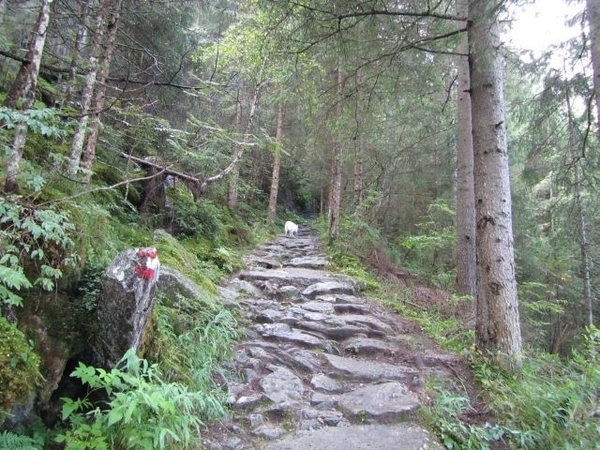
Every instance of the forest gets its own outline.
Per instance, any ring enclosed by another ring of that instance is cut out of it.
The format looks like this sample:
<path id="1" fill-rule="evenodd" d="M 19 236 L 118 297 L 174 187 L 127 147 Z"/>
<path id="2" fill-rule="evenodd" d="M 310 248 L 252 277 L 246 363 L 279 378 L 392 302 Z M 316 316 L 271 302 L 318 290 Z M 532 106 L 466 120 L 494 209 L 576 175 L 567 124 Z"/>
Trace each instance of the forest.
<path id="1" fill-rule="evenodd" d="M 600 202 L 597 192 L 600 167 L 600 3 L 595 0 L 553 0 L 572 11 L 565 21 L 577 37 L 548 45 L 540 55 L 508 44 L 509 32 L 523 5 L 545 0 L 0 0 L 0 448 L 46 449 L 201 448 L 200 425 L 225 414 L 227 401 L 212 380 L 241 334 L 234 313 L 218 302 L 216 286 L 243 267 L 243 253 L 282 231 L 289 219 L 317 229 L 337 268 L 366 279 L 370 289 L 397 312 L 411 318 L 443 346 L 469 359 L 478 393 L 439 388 L 428 413 L 447 449 L 486 449 L 499 439 L 509 448 L 600 448 L 599 362 Z M 94 315 L 103 271 L 121 250 L 157 246 L 162 263 L 179 269 L 204 289 L 186 333 L 177 334 L 181 319 L 162 306 L 153 311 L 153 338 L 140 355 L 125 354 L 126 367 L 109 377 L 77 361 L 97 325 L 86 319 Z M 118 412 L 119 395 L 101 409 L 92 397 L 55 398 L 59 378 L 52 371 L 78 378 L 94 389 L 128 395 L 129 412 Z M 416 282 L 446 294 L 448 304 L 424 309 L 410 293 Z M 485 404 L 485 422 L 463 420 L 474 404 Z M 143 422 L 150 441 L 135 438 Z M 186 420 L 175 411 L 184 408 L 194 412 Z"/>

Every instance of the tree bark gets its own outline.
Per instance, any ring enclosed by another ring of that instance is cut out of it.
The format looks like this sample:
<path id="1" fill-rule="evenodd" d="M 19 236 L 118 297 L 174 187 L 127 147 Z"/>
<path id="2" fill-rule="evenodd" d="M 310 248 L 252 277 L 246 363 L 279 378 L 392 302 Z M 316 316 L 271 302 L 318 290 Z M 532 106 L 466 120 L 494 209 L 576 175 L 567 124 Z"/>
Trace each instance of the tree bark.
<path id="1" fill-rule="evenodd" d="M 72 53 L 71 62 L 64 100 L 64 102 L 68 104 L 72 100 L 76 87 L 76 76 L 80 65 L 82 61 L 82 56 L 88 41 L 88 30 L 91 19 L 90 11 L 92 6 L 93 0 L 79 0 L 79 25 Z"/>
<path id="2" fill-rule="evenodd" d="M 600 139 L 600 3 L 596 0 L 586 0 L 587 11 L 587 15 L 590 31 L 590 43 L 592 66 L 594 95 L 595 95 L 597 119 L 598 122 L 597 133 L 598 138 Z"/>
<path id="3" fill-rule="evenodd" d="M 522 343 L 521 338 L 519 308 L 515 270 L 512 223 L 512 205 L 507 144 L 503 84 L 503 63 L 500 52 L 500 32 L 497 14 L 503 2 L 486 0 L 469 0 L 470 24 L 468 34 L 470 53 L 472 112 L 473 120 L 474 170 L 476 210 L 477 290 L 477 317 L 476 330 L 477 342 L 480 347 L 497 357 L 498 363 L 507 370 L 517 370 L 521 368 Z"/>
<path id="4" fill-rule="evenodd" d="M 274 157 L 270 195 L 267 222 L 269 225 L 273 225 L 276 214 L 278 192 L 279 186 L 279 179 L 281 163 L 281 152 L 279 146 L 282 146 L 283 136 L 283 132 L 284 112 L 282 104 L 279 104 L 278 109 L 278 115 L 276 137 L 278 147 L 275 152 Z"/>
<path id="5" fill-rule="evenodd" d="M 236 207 L 238 199 L 239 173 L 239 163 L 244 153 L 244 147 L 239 145 L 234 148 L 234 157 L 232 162 L 226 170 L 232 173 L 230 181 L 230 187 L 228 201 L 228 206 L 232 209 Z M 264 83 L 262 79 L 267 60 L 266 58 L 263 58 L 257 77 L 257 82 L 255 87 L 245 131 L 245 136 L 248 137 L 252 128 L 258 105 L 260 96 L 260 92 Z"/>
<path id="6" fill-rule="evenodd" d="M 105 106 L 105 99 L 107 86 L 106 83 L 115 46 L 115 42 L 120 14 L 122 0 L 113 0 L 112 6 L 110 4 L 108 15 L 106 37 L 104 41 L 104 51 L 100 60 L 96 83 L 94 98 L 92 106 L 92 113 L 89 133 L 83 154 L 83 159 L 81 164 L 82 172 L 82 182 L 89 183 L 91 179 L 93 162 L 95 161 L 96 147 L 99 135 L 100 119 L 102 113 Z"/>
<path id="7" fill-rule="evenodd" d="M 339 226 L 341 202 L 342 172 L 342 162 L 341 164 L 342 149 L 341 136 L 338 128 L 342 113 L 341 100 L 342 102 L 342 89 L 343 78 L 341 68 L 336 70 L 337 76 L 337 88 L 338 96 L 335 108 L 334 127 L 335 127 L 333 143 L 332 175 L 330 193 L 331 191 L 330 199 L 329 234 L 329 239 L 330 243 L 336 241 L 339 235 Z"/>
<path id="8" fill-rule="evenodd" d="M 568 126 L 569 136 L 568 142 L 571 161 L 571 168 L 573 172 L 573 185 L 577 211 L 580 236 L 581 272 L 584 283 L 584 291 L 583 293 L 587 310 L 587 316 L 586 321 L 588 326 L 592 326 L 594 317 L 594 306 L 592 290 L 592 269 L 591 258 L 589 252 L 590 244 L 587 230 L 586 211 L 583 200 L 583 186 L 580 165 L 580 155 L 577 149 L 577 140 L 569 91 L 569 87 L 567 85 L 566 92 L 567 109 L 569 120 Z"/>
<path id="9" fill-rule="evenodd" d="M 68 166 L 67 171 L 68 176 L 75 178 L 79 170 L 81 158 L 87 132 L 91 105 L 93 97 L 99 70 L 99 61 L 102 57 L 102 45 L 105 39 L 105 32 L 108 9 L 112 0 L 104 0 L 100 6 L 93 38 L 91 50 L 88 62 L 88 67 L 84 85 L 81 96 L 81 109 L 77 129 L 72 140 Z M 78 56 L 74 56 L 74 62 Z M 83 10 L 86 5 L 82 5 Z"/>
<path id="10" fill-rule="evenodd" d="M 6 0 L 0 0 L 0 25 L 2 25 L 6 10 Z"/>
<path id="11" fill-rule="evenodd" d="M 355 114 L 356 126 L 357 129 L 354 141 L 355 145 L 354 149 L 355 155 L 353 166 L 353 204 L 356 209 L 361 204 L 364 195 L 363 191 L 364 183 L 363 177 L 364 161 L 364 152 L 363 125 L 364 127 L 363 116 L 361 112 L 363 106 L 363 87 L 362 89 L 363 77 L 362 68 L 358 68 L 356 76 L 357 94 Z"/>
<path id="12" fill-rule="evenodd" d="M 50 7 L 53 0 L 44 0 L 41 5 L 26 58 L 26 62 L 23 63 L 6 99 L 5 105 L 14 108 L 20 98 L 24 99 L 20 109 L 29 110 L 34 103 L 41 59 L 46 39 L 46 33 L 50 17 Z M 19 188 L 17 180 L 27 133 L 27 125 L 22 123 L 17 126 L 12 148 L 12 153 L 7 165 L 4 192 L 17 192 Z"/>
<path id="13" fill-rule="evenodd" d="M 458 102 L 457 171 L 457 187 L 456 210 L 457 245 L 456 249 L 457 291 L 458 295 L 476 297 L 476 251 L 475 242 L 476 236 L 473 161 L 472 118 L 471 110 L 470 81 L 468 54 L 468 39 L 466 34 L 462 36 L 458 51 L 459 55 L 458 66 Z M 468 0 L 456 0 L 457 14 L 462 17 L 468 17 Z"/>

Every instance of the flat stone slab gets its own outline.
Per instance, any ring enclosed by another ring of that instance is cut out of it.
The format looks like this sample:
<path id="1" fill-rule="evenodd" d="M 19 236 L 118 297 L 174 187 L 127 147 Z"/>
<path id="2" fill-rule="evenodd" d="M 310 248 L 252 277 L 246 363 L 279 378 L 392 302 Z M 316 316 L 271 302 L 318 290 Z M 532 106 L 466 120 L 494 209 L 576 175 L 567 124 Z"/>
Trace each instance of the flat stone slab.
<path id="1" fill-rule="evenodd" d="M 304 391 L 304 386 L 302 380 L 286 368 L 280 367 L 276 367 L 274 371 L 260 380 L 260 386 L 265 396 L 274 403 L 296 402 L 302 399 L 302 395 Z"/>
<path id="2" fill-rule="evenodd" d="M 263 450 L 363 450 L 367 449 L 378 450 L 442 450 L 443 448 L 430 433 L 415 425 L 401 424 L 394 425 L 359 425 L 347 427 L 328 427 L 287 436 L 277 442 L 272 442 L 265 446 Z"/>
<path id="3" fill-rule="evenodd" d="M 298 267 L 315 269 L 319 269 L 324 268 L 330 264 L 330 260 L 326 257 L 320 256 L 305 256 L 303 257 L 297 257 L 292 259 L 283 265 L 287 267 Z"/>
<path id="4" fill-rule="evenodd" d="M 377 339 L 358 337 L 352 338 L 344 342 L 344 351 L 348 353 L 359 354 L 367 354 L 369 355 L 376 354 L 393 355 L 397 349 L 395 346 L 387 342 Z"/>
<path id="5" fill-rule="evenodd" d="M 317 347 L 323 345 L 323 341 L 317 337 L 297 329 L 292 328 L 286 324 L 280 323 L 275 324 L 260 324 L 255 326 L 255 330 L 261 334 L 265 339 L 275 339 L 281 341 L 286 341 L 309 347 Z"/>
<path id="6" fill-rule="evenodd" d="M 336 281 L 325 281 L 316 283 L 311 285 L 305 289 L 301 294 L 309 298 L 314 298 L 321 295 L 340 294 L 354 294 L 354 286 L 351 282 L 347 281 Z"/>
<path id="7" fill-rule="evenodd" d="M 256 269 L 243 271 L 239 274 L 239 278 L 250 281 L 269 281 L 287 285 L 292 284 L 301 285 L 307 287 L 317 283 L 332 281 L 344 282 L 353 286 L 360 283 L 358 281 L 344 275 L 332 273 L 326 271 L 313 269 L 288 267 L 279 269 L 263 270 Z"/>
<path id="8" fill-rule="evenodd" d="M 333 376 L 347 377 L 357 381 L 371 382 L 372 381 L 405 381 L 419 373 L 417 369 L 411 367 L 370 361 L 366 362 L 357 359 L 342 357 L 330 354 L 324 354 L 329 363 L 338 374 Z"/>
<path id="9" fill-rule="evenodd" d="M 329 314 L 335 312 L 332 304 L 327 302 L 315 301 L 309 301 L 302 304 L 301 308 L 308 311 L 321 313 L 325 314 Z"/>
<path id="10" fill-rule="evenodd" d="M 410 413 L 416 410 L 420 407 L 420 402 L 417 395 L 409 390 L 406 385 L 398 382 L 389 382 L 384 384 L 368 385 L 350 392 L 343 394 L 338 397 L 338 405 L 341 410 L 354 416 L 361 416 L 366 415 L 379 421 L 394 420 L 398 420 Z"/>

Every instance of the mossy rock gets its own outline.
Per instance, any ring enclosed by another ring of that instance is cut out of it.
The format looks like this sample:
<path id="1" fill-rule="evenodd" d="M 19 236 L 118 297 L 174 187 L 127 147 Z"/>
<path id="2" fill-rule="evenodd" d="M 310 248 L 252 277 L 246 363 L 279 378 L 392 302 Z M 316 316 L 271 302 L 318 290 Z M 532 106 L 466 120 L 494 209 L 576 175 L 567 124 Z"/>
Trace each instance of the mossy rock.
<path id="1" fill-rule="evenodd" d="M 0 351 L 0 398 L 2 412 L 9 413 L 16 404 L 27 399 L 34 390 L 41 385 L 42 376 L 39 370 L 40 358 L 35 352 L 23 333 L 13 324 L 7 321 L 4 317 L 0 317 Z"/>

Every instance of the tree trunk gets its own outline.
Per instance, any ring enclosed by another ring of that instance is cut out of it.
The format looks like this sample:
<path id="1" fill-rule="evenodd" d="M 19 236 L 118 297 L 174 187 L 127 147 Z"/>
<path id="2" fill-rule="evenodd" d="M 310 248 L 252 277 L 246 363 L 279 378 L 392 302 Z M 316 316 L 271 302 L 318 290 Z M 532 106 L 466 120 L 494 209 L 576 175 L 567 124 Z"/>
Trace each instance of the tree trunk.
<path id="1" fill-rule="evenodd" d="M 6 10 L 6 0 L 0 0 L 0 25 L 2 25 Z"/>
<path id="2" fill-rule="evenodd" d="M 239 174 L 239 163 L 244 153 L 244 146 L 239 145 L 234 148 L 234 157 L 230 168 L 231 174 L 229 195 L 228 202 L 228 206 L 232 209 L 236 207 L 238 198 Z M 263 58 L 257 77 L 257 81 L 254 92 L 253 98 L 251 104 L 245 132 L 245 137 L 248 138 L 252 127 L 258 106 L 260 96 L 260 92 L 264 82 L 262 79 L 267 60 Z"/>
<path id="3" fill-rule="evenodd" d="M 76 79 L 77 71 L 82 61 L 82 56 L 88 41 L 88 30 L 91 19 L 90 11 L 92 7 L 93 0 L 79 0 L 79 25 L 72 53 L 69 76 L 67 82 L 66 90 L 64 99 L 64 103 L 70 103 L 73 97 L 73 94 L 76 88 Z M 92 50 L 92 55 L 94 54 Z"/>
<path id="4" fill-rule="evenodd" d="M 100 117 L 104 108 L 106 92 L 107 87 L 106 83 L 115 46 L 115 42 L 120 14 L 122 0 L 114 0 L 110 6 L 108 15 L 106 37 L 104 41 L 104 51 L 100 60 L 96 83 L 95 92 L 92 108 L 92 113 L 89 133 L 83 154 L 83 158 L 81 166 L 82 170 L 82 180 L 85 184 L 90 182 L 92 173 L 92 166 L 95 159 L 96 147 L 99 135 Z"/>
<path id="5" fill-rule="evenodd" d="M 22 110 L 29 110 L 34 103 L 41 59 L 46 39 L 46 33 L 50 17 L 50 7 L 53 0 L 43 0 L 26 57 L 26 62 L 23 63 L 6 99 L 5 106 L 14 107 L 19 99 L 23 98 Z M 4 192 L 17 192 L 19 188 L 17 180 L 27 133 L 27 125 L 22 123 L 17 126 L 12 148 L 12 153 L 7 165 Z"/>
<path id="6" fill-rule="evenodd" d="M 590 44 L 593 75 L 593 83 L 595 99 L 598 125 L 597 132 L 598 137 L 600 140 L 600 2 L 597 0 L 586 0 L 587 11 L 587 15 L 590 31 Z"/>
<path id="7" fill-rule="evenodd" d="M 470 23 L 468 37 L 470 53 L 472 111 L 473 120 L 474 170 L 476 209 L 477 299 L 477 317 L 476 332 L 478 346 L 496 356 L 500 365 L 509 370 L 518 370 L 521 366 L 522 344 L 514 256 L 510 184 L 503 88 L 503 63 L 500 53 L 500 33 L 497 15 L 502 1 L 469 0 Z"/>
<path id="8" fill-rule="evenodd" d="M 68 176 L 75 178 L 79 169 L 86 135 L 88 131 L 88 126 L 90 110 L 95 88 L 99 69 L 99 65 L 98 61 L 102 58 L 102 45 L 105 39 L 105 30 L 108 10 L 111 0 L 104 0 L 101 4 L 97 19 L 95 31 L 92 41 L 92 46 L 88 62 L 88 70 L 81 96 L 81 109 L 77 129 L 72 140 L 68 166 L 67 171 Z M 74 55 L 73 60 L 75 63 L 78 57 Z M 87 3 L 81 6 L 83 12 Z M 85 18 L 81 28 L 85 28 Z"/>
<path id="9" fill-rule="evenodd" d="M 277 201 L 279 184 L 279 179 L 281 163 L 281 155 L 280 146 L 282 145 L 283 135 L 284 112 L 282 104 L 279 104 L 278 109 L 278 115 L 276 137 L 278 147 L 275 152 L 274 157 L 270 195 L 267 222 L 270 226 L 273 224 L 276 214 Z"/>
<path id="10" fill-rule="evenodd" d="M 237 202 L 238 196 L 239 170 L 238 163 L 232 166 L 230 175 L 229 176 L 229 181 L 228 204 L 230 208 L 234 208 Z M 238 86 L 236 101 L 236 111 L 234 121 L 234 131 L 241 133 L 241 129 L 242 103 L 240 96 L 240 90 Z M 233 150 L 234 161 L 241 157 L 241 148 L 239 144 L 236 144 Z"/>
<path id="11" fill-rule="evenodd" d="M 342 87 L 343 79 L 341 69 L 337 68 L 337 88 L 338 96 L 335 108 L 334 126 L 336 130 L 334 131 L 332 169 L 330 204 L 329 229 L 329 239 L 330 243 L 336 241 L 339 235 L 339 226 L 341 202 L 342 172 L 342 164 L 341 160 L 342 152 L 341 134 L 338 129 L 339 122 L 341 118 L 342 110 L 341 106 L 342 96 Z"/>
<path id="12" fill-rule="evenodd" d="M 457 187 L 456 210 L 457 245 L 456 249 L 457 291 L 458 295 L 476 297 L 476 255 L 475 240 L 476 236 L 473 167 L 473 156 L 472 123 L 470 89 L 470 82 L 467 35 L 465 34 L 461 40 L 458 51 L 460 55 L 458 63 L 458 109 L 457 168 Z M 456 0 L 457 15 L 461 17 L 468 17 L 468 0 Z"/>
<path id="13" fill-rule="evenodd" d="M 360 205 L 363 199 L 363 188 L 364 184 L 363 177 L 363 159 L 364 143 L 363 134 L 364 132 L 363 127 L 364 125 L 361 110 L 363 107 L 363 91 L 362 86 L 363 78 L 362 69 L 359 68 L 356 75 L 357 93 L 355 116 L 357 130 L 354 142 L 355 142 L 355 146 L 354 150 L 355 154 L 355 158 L 353 166 L 353 204 L 356 209 Z"/>
<path id="14" fill-rule="evenodd" d="M 574 192 L 576 203 L 580 236 L 581 270 L 584 283 L 584 298 L 586 303 L 587 313 L 587 325 L 592 326 L 594 317 L 594 310 L 592 288 L 592 268 L 591 259 L 589 253 L 590 244 L 587 231 L 586 210 L 583 201 L 583 188 L 582 177 L 580 171 L 580 156 L 577 150 L 577 140 L 572 113 L 572 107 L 570 99 L 569 89 L 567 86 L 566 93 L 566 98 L 569 121 L 568 125 L 569 137 L 569 148 L 571 160 L 571 166 L 573 173 Z"/>

